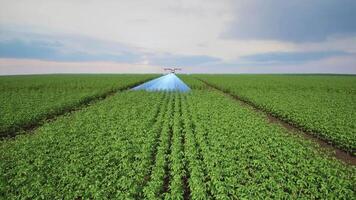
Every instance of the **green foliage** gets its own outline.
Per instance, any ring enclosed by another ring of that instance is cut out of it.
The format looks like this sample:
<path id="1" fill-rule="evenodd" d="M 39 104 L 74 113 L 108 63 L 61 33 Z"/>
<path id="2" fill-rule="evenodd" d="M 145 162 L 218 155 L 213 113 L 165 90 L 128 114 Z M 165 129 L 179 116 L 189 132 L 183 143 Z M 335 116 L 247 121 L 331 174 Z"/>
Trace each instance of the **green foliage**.
<path id="1" fill-rule="evenodd" d="M 188 93 L 128 91 L 118 93 L 70 115 L 63 116 L 52 122 L 44 124 L 32 134 L 20 135 L 15 138 L 0 141 L 0 199 L 186 199 L 251 199 L 352 199 L 355 193 L 356 169 L 352 166 L 347 166 L 317 150 L 312 143 L 285 133 L 283 129 L 268 123 L 261 115 L 241 106 L 234 100 L 212 90 L 194 90 Z"/>
<path id="2" fill-rule="evenodd" d="M 123 92 L 72 115 L 59 118 L 55 122 L 46 124 L 31 135 L 21 135 L 13 139 L 0 142 L 0 186 L 0 199 L 7 198 L 11 199 L 17 197 L 32 199 L 39 199 L 42 195 L 46 199 L 74 199 L 80 197 L 86 198 L 115 199 L 137 199 L 140 195 L 151 165 L 152 147 L 155 141 L 155 133 L 150 131 L 161 106 L 165 100 L 163 94 L 157 93 L 133 92 Z"/>
<path id="3" fill-rule="evenodd" d="M 23 127 L 29 127 L 48 117 L 64 112 L 91 100 L 102 96 L 106 94 L 138 83 L 154 77 L 154 75 L 35 75 L 31 76 L 0 76 L 0 136 L 20 129 Z"/>
<path id="4" fill-rule="evenodd" d="M 194 75 L 180 75 L 182 74 L 178 75 L 180 79 L 188 85 L 191 89 L 200 90 L 208 89 L 209 87 L 205 84 L 199 80 L 198 81 L 195 77 L 194 79 Z"/>
<path id="5" fill-rule="evenodd" d="M 195 131 L 194 125 L 191 119 L 191 114 L 188 109 L 187 99 L 185 96 L 182 100 L 182 113 L 184 140 L 185 140 L 184 149 L 185 147 L 184 155 L 187 162 L 188 170 L 190 177 L 188 182 L 191 194 L 192 199 L 202 200 L 209 199 L 208 192 L 208 186 L 207 182 L 206 169 L 203 161 L 201 155 L 201 150 L 198 145 L 195 136 Z"/>
<path id="6" fill-rule="evenodd" d="M 164 179 L 168 176 L 165 169 L 168 168 L 168 164 L 169 152 L 171 136 L 171 123 L 170 121 L 173 114 L 172 102 L 175 100 L 172 94 L 170 94 L 167 106 L 167 109 L 164 115 L 161 132 L 159 140 L 159 146 L 157 147 L 157 151 L 155 157 L 155 161 L 154 166 L 151 173 L 150 180 L 147 185 L 144 189 L 144 194 L 145 198 L 150 199 L 159 199 L 163 198 L 164 183 Z"/>
<path id="7" fill-rule="evenodd" d="M 194 75 L 199 78 L 225 91 L 238 96 L 253 103 L 259 107 L 307 131 L 313 132 L 319 136 L 350 152 L 355 153 L 356 147 L 356 76 L 301 75 Z"/>
<path id="8" fill-rule="evenodd" d="M 166 199 L 178 200 L 183 199 L 183 178 L 185 175 L 184 166 L 185 162 L 184 158 L 183 145 L 182 141 L 183 137 L 182 132 L 182 128 L 181 105 L 181 98 L 178 92 L 175 95 L 174 108 L 172 130 L 171 129 L 172 135 L 171 148 L 170 155 L 169 159 L 170 163 L 169 167 L 170 171 L 170 177 L 171 177 L 169 189 L 171 191 L 165 196 L 165 200 Z"/>
<path id="9" fill-rule="evenodd" d="M 355 167 L 347 168 L 340 163 L 323 155 L 310 143 L 298 137 L 293 137 L 285 133 L 283 129 L 267 123 L 263 116 L 241 106 L 235 101 L 217 92 L 201 91 L 196 91 L 188 96 L 187 104 L 193 125 L 197 151 L 191 151 L 195 154 L 200 151 L 202 164 L 198 167 L 206 169 L 206 191 L 215 199 L 294 199 L 298 198 L 313 199 L 352 199 L 355 193 Z M 201 182 L 203 176 L 199 175 L 196 180 Z M 196 199 L 204 198 L 201 193 Z M 192 188 L 192 192 L 196 189 Z"/>

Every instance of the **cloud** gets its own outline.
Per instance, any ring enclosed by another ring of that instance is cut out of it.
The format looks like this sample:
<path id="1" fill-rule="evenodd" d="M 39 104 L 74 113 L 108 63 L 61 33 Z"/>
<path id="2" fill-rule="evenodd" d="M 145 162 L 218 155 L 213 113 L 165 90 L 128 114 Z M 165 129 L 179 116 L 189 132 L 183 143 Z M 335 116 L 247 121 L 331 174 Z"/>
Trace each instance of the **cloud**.
<path id="1" fill-rule="evenodd" d="M 70 62 L 80 62 L 99 61 L 123 63 L 138 64 L 145 64 L 169 66 L 175 65 L 182 66 L 191 66 L 222 61 L 218 58 L 201 55 L 178 55 L 169 53 L 155 52 L 147 52 L 146 50 L 134 47 L 124 44 L 112 41 L 106 41 L 78 35 L 68 35 L 54 34 L 52 35 L 27 32 L 8 31 L 4 30 L 0 32 L 0 58 L 32 59 L 49 61 Z"/>
<path id="2" fill-rule="evenodd" d="M 18 32 L 10 30 L 2 30 L 0 33 L 0 58 L 7 58 L 32 59 L 37 59 L 57 61 L 110 61 L 132 63 L 140 62 L 142 55 L 135 49 L 126 45 L 116 42 L 105 41 L 83 36 L 54 34 L 53 35 L 28 32 Z"/>
<path id="3" fill-rule="evenodd" d="M 65 49 L 65 45 L 60 42 L 54 42 L 56 43 L 41 41 L 25 41 L 17 39 L 13 40 L 5 41 L 0 41 L 0 58 L 8 58 L 31 59 L 36 59 L 56 61 L 112 61 L 130 63 L 140 62 L 140 56 L 134 53 L 125 52 L 121 54 L 99 53 L 91 53 L 79 51 L 72 49 Z"/>
<path id="4" fill-rule="evenodd" d="M 248 67 L 256 71 L 264 72 L 267 68 L 271 69 L 275 63 L 275 70 L 286 71 L 281 65 L 308 71 L 300 65 L 327 59 L 334 64 L 335 71 L 343 69 L 329 58 L 337 57 L 341 59 L 349 60 L 348 56 L 356 53 L 355 17 L 354 10 L 355 4 L 353 0 L 292 0 L 288 1 L 276 0 L 170 0 L 105 0 L 76 1 L 70 0 L 53 1 L 33 0 L 0 0 L 0 58 L 7 59 L 12 58 L 13 62 L 25 64 L 23 61 L 33 60 L 52 66 L 50 71 L 57 67 L 59 72 L 63 71 L 61 67 L 68 68 L 75 64 L 82 66 L 92 63 L 87 71 L 100 71 L 100 67 L 93 67 L 107 62 L 115 66 L 126 64 L 132 66 L 170 65 L 183 66 L 185 72 L 197 70 L 201 72 L 216 72 L 230 70 L 231 72 L 248 71 Z M 10 70 L 6 62 L 1 62 L 0 67 Z M 142 68 L 132 67 L 131 72 L 141 72 Z M 322 72 L 323 68 L 318 68 Z"/>
<path id="5" fill-rule="evenodd" d="M 307 42 L 324 41 L 329 37 L 337 35 L 348 36 L 356 34 L 356 1 L 354 0 L 276 0 L 242 0 L 235 2 L 235 18 L 227 30 L 222 36 L 226 38 L 241 39 L 275 40 L 297 42 Z"/>
<path id="6" fill-rule="evenodd" d="M 168 0 L 107 0 L 103 1 L 97 0 L 83 1 L 63 0 L 59 1 L 23 0 L 16 1 L 10 0 L 0 0 L 0 30 L 5 26 L 19 26 L 15 29 L 30 30 L 36 29 L 45 34 L 49 32 L 60 33 L 72 35 L 83 35 L 98 39 L 122 43 L 150 52 L 161 53 L 167 53 L 181 55 L 189 55 L 224 56 L 224 52 L 220 51 L 221 45 L 217 48 L 216 41 L 225 25 L 232 16 L 231 9 L 231 0 L 182 0 L 178 1 Z M 203 48 L 201 44 L 209 45 Z"/>
<path id="7" fill-rule="evenodd" d="M 55 61 L 50 61 L 31 59 L 16 59 L 0 58 L 0 75 L 28 74 L 41 74 L 64 73 L 71 73 L 69 74 L 78 73 L 162 73 L 163 71 L 161 67 L 152 65 L 133 64 L 112 62 L 105 61 L 95 62 L 71 62 L 63 61 L 59 62 Z"/>
<path id="8" fill-rule="evenodd" d="M 235 73 L 258 74 L 277 74 L 281 73 L 286 74 L 301 74 L 305 73 L 330 74 L 356 74 L 356 56 L 350 55 L 346 56 L 336 56 L 324 58 L 319 60 L 311 61 L 300 63 L 282 63 L 276 64 L 261 62 L 260 63 L 248 62 L 224 63 L 207 65 L 203 67 L 201 66 L 193 66 L 186 70 L 184 70 L 188 73 L 200 73 L 223 74 Z"/>
<path id="9" fill-rule="evenodd" d="M 215 57 L 207 56 L 196 56 L 178 55 L 164 54 L 160 54 L 158 55 L 154 55 L 150 57 L 149 56 L 150 63 L 157 65 L 168 66 L 174 66 L 178 65 L 183 66 L 191 66 L 202 65 L 210 63 L 220 63 L 221 59 Z"/>
<path id="10" fill-rule="evenodd" d="M 348 74 L 356 74 L 356 56 L 349 55 L 347 56 L 336 56 L 325 58 L 315 61 L 311 61 L 297 64 L 293 63 L 286 64 L 284 63 L 274 64 L 246 62 L 224 63 L 210 63 L 208 64 L 184 67 L 182 73 L 269 73 L 325 73 Z M 162 66 L 149 65 L 145 64 L 132 64 L 112 62 L 64 62 L 48 61 L 29 59 L 8 59 L 0 58 L 0 75 L 21 74 L 38 74 L 61 73 L 163 73 Z"/>
<path id="11" fill-rule="evenodd" d="M 300 63 L 304 63 L 310 61 L 315 61 L 323 59 L 337 56 L 341 56 L 350 55 L 350 53 L 348 53 L 340 51 L 321 51 L 317 52 L 279 52 L 267 53 L 250 55 L 241 57 L 243 61 L 269 64 L 274 63 L 272 64 L 284 63 L 282 64 L 295 63 L 293 64 Z"/>

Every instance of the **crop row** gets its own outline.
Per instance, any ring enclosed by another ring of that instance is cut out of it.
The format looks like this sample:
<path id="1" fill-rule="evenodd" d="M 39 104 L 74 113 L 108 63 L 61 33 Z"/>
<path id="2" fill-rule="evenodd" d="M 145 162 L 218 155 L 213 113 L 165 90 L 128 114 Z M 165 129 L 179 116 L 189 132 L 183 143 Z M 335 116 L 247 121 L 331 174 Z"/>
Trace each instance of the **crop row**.
<path id="1" fill-rule="evenodd" d="M 156 153 L 154 166 L 151 173 L 149 182 L 144 189 L 145 198 L 150 199 L 159 199 L 163 198 L 164 192 L 164 187 L 166 187 L 165 179 L 167 179 L 169 175 L 168 172 L 169 153 L 171 140 L 171 118 L 173 114 L 172 106 L 174 99 L 172 95 L 169 95 L 168 103 L 167 106 L 167 110 L 164 116 L 162 126 L 161 133 L 159 139 L 159 145 Z"/>
<path id="2" fill-rule="evenodd" d="M 352 76 L 322 76 L 282 75 L 196 75 L 196 77 L 205 81 L 224 91 L 238 96 L 243 99 L 253 103 L 260 108 L 290 123 L 333 143 L 341 148 L 354 154 L 356 150 L 356 77 Z"/>
<path id="3" fill-rule="evenodd" d="M 189 95 L 187 102 L 193 125 L 196 147 L 200 150 L 202 166 L 196 167 L 195 171 L 205 172 L 200 168 L 206 168 L 206 190 L 214 199 L 228 199 L 247 198 L 251 199 L 262 198 L 336 198 L 350 199 L 354 195 L 355 167 L 348 168 L 334 160 L 327 158 L 316 150 L 311 143 L 304 141 L 300 138 L 291 136 L 283 132 L 281 128 L 268 124 L 265 119 L 252 111 L 237 104 L 233 99 L 229 99 L 217 92 L 195 91 L 193 95 Z M 202 182 L 203 173 L 199 173 L 197 182 Z M 200 194 L 201 199 L 205 196 Z M 196 150 L 195 154 L 200 153 Z"/>
<path id="4" fill-rule="evenodd" d="M 145 199 L 183 199 L 186 191 L 186 188 L 184 184 L 184 178 L 186 178 L 184 151 L 184 142 L 182 128 L 181 106 L 182 100 L 182 94 L 176 93 L 167 93 L 171 97 L 168 101 L 168 107 L 165 116 L 163 120 L 161 136 L 159 140 L 159 145 L 155 160 L 155 164 L 153 168 L 150 180 L 144 189 Z"/>
<path id="5" fill-rule="evenodd" d="M 175 93 L 174 110 L 172 123 L 172 136 L 170 156 L 169 158 L 170 162 L 169 168 L 170 172 L 170 176 L 169 189 L 165 199 L 178 200 L 183 199 L 185 186 L 183 184 L 183 178 L 186 176 L 185 167 L 184 148 L 182 127 L 181 96 L 179 93 Z"/>
<path id="6" fill-rule="evenodd" d="M 195 128 L 193 123 L 191 119 L 191 113 L 188 107 L 187 98 L 186 96 L 182 98 L 182 109 L 183 131 L 185 143 L 184 145 L 185 153 L 185 158 L 187 163 L 188 169 L 186 173 L 189 174 L 189 180 L 188 182 L 190 190 L 191 199 L 197 199 L 201 200 L 210 198 L 209 194 L 207 182 L 206 170 L 204 166 L 203 160 L 201 156 L 201 151 L 197 143 L 195 136 Z"/>
<path id="7" fill-rule="evenodd" d="M 42 120 L 63 113 L 91 100 L 104 96 L 109 93 L 125 88 L 154 77 L 154 75 L 65 75 L 46 75 L 44 76 L 24 76 L 0 77 L 0 136 L 7 135 L 25 127 L 30 127 L 37 124 Z"/>

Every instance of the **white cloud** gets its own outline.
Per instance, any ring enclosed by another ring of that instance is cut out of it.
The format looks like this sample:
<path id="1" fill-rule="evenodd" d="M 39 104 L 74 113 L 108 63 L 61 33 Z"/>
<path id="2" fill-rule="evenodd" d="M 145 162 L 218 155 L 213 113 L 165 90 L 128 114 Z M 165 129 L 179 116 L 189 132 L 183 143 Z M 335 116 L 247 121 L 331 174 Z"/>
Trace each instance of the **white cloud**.
<path id="1" fill-rule="evenodd" d="M 198 44 L 205 44 L 212 40 L 217 39 L 222 29 L 229 18 L 231 13 L 229 1 L 171 1 L 159 0 L 147 1 L 143 0 L 121 1 L 74 1 L 70 0 L 54 1 L 41 1 L 37 0 L 27 1 L 20 0 L 1 2 L 0 24 L 16 24 L 45 27 L 49 30 L 57 31 L 70 34 L 78 34 L 125 43 L 150 51 L 158 51 L 182 54 L 200 54 Z"/>
<path id="2" fill-rule="evenodd" d="M 40 74 L 63 73 L 134 73 L 161 73 L 163 69 L 159 66 L 139 64 L 134 64 L 111 62 L 64 62 L 48 61 L 29 59 L 8 59 L 0 58 L 0 75 L 26 74 Z"/>
<path id="3" fill-rule="evenodd" d="M 143 55 L 140 63 L 144 65 L 153 64 L 150 55 L 159 54 L 164 54 L 184 56 L 207 56 L 221 59 L 223 63 L 238 62 L 240 57 L 248 55 L 272 52 L 331 51 L 344 51 L 352 53 L 356 53 L 356 47 L 351 44 L 356 42 L 356 37 L 342 38 L 331 38 L 322 42 L 306 42 L 302 44 L 287 41 L 267 40 L 245 40 L 221 38 L 222 34 L 231 26 L 231 22 L 239 18 L 242 14 L 253 15 L 254 13 L 238 12 L 243 7 L 246 0 L 132 0 L 126 1 L 120 0 L 16 0 L 0 0 L 0 27 L 12 27 L 41 34 L 49 34 L 76 35 L 106 41 L 106 48 L 97 48 L 91 44 L 76 46 L 77 43 L 66 43 L 67 50 L 74 49 L 93 52 L 96 48 L 99 53 L 119 54 L 119 51 L 112 52 L 116 47 L 107 48 L 110 42 L 119 43 Z"/>
<path id="4" fill-rule="evenodd" d="M 318 73 L 341 74 L 356 74 L 356 58 L 353 56 L 337 56 L 323 59 L 317 61 L 313 61 L 307 62 L 300 64 L 262 64 L 258 65 L 254 64 L 239 64 L 217 65 L 197 66 L 193 66 L 188 69 L 186 73 L 223 73 L 221 74 L 230 73 L 245 73 L 250 74 L 263 73 L 267 74 L 280 73 L 286 74 L 291 73 L 291 74 L 302 73 Z"/>
<path id="5" fill-rule="evenodd" d="M 188 0 L 178 1 L 155 0 L 151 1 L 142 0 L 122 1 L 74 1 L 70 0 L 54 1 L 43 1 L 35 0 L 27 1 L 20 0 L 16 1 L 7 1 L 1 9 L 0 24 L 17 24 L 40 27 L 45 27 L 45 29 L 38 29 L 37 32 L 60 32 L 66 34 L 84 35 L 105 40 L 110 40 L 134 46 L 143 51 L 150 53 L 167 53 L 183 55 L 203 55 L 217 57 L 226 60 L 233 60 L 240 56 L 268 51 L 278 51 L 288 49 L 288 44 L 272 41 L 238 41 L 224 40 L 220 36 L 234 16 L 232 1 L 226 0 L 217 1 L 211 0 L 198 0 L 192 1 Z"/>

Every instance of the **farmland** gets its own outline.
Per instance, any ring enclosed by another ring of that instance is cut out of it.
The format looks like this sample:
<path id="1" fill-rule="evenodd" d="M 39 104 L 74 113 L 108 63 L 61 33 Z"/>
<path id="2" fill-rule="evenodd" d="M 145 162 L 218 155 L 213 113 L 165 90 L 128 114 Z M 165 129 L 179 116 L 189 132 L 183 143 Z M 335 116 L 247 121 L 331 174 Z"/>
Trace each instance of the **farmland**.
<path id="1" fill-rule="evenodd" d="M 0 199 L 89 199 L 255 199 L 262 198 L 285 199 L 351 199 L 355 196 L 356 168 L 333 158 L 326 152 L 320 150 L 317 145 L 296 135 L 288 134 L 288 130 L 268 122 L 263 115 L 241 105 L 234 99 L 228 97 L 221 92 L 210 89 L 206 84 L 192 76 L 182 76 L 182 80 L 194 89 L 189 93 L 167 92 L 121 91 L 109 97 L 67 115 L 58 116 L 55 120 L 45 123 L 28 134 L 23 134 L 0 141 Z M 75 94 L 68 93 L 67 99 L 78 99 L 82 93 L 94 95 L 114 88 L 122 88 L 153 76 L 132 76 L 128 77 L 117 77 L 98 81 L 103 84 L 94 83 L 86 76 L 80 83 L 82 87 L 76 86 Z M 223 79 L 219 76 L 202 76 L 197 77 L 217 85 Z M 339 89 L 345 101 L 350 98 L 345 90 L 352 96 L 352 87 Z M 349 126 L 351 118 L 347 119 L 340 114 L 346 122 L 342 125 Z M 9 108 L 6 112 L 15 116 L 19 114 Z M 231 88 L 230 81 L 225 81 L 224 86 Z M 51 101 L 57 103 L 63 100 L 57 97 Z M 349 146 L 353 142 L 346 139 L 345 146 Z M 252 84 L 247 79 L 245 87 Z M 6 87 L 15 87 L 14 82 Z M 348 131 L 355 127 L 347 126 Z M 256 88 L 263 86 L 250 86 Z"/>
<path id="2" fill-rule="evenodd" d="M 46 75 L 44 76 L 22 76 L 0 77 L 0 130 L 0 135 L 6 135 L 24 127 L 29 127 L 36 124 L 41 120 L 69 110 L 73 108 L 96 98 L 102 97 L 111 92 L 126 88 L 154 77 L 154 75 L 68 75 Z"/>
<path id="3" fill-rule="evenodd" d="M 236 95 L 245 100 L 254 104 L 258 107 L 271 113 L 279 117 L 288 122 L 327 140 L 336 145 L 349 152 L 356 153 L 356 76 L 315 76 L 309 75 L 305 76 L 299 75 L 216 75 L 212 76 L 206 75 L 200 75 L 196 77 L 226 92 Z"/>

